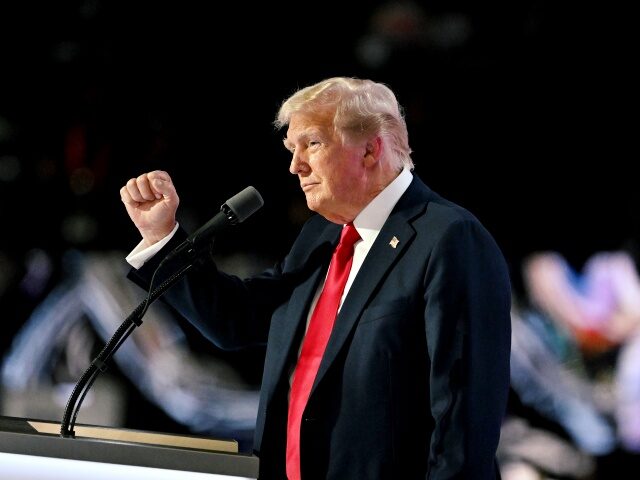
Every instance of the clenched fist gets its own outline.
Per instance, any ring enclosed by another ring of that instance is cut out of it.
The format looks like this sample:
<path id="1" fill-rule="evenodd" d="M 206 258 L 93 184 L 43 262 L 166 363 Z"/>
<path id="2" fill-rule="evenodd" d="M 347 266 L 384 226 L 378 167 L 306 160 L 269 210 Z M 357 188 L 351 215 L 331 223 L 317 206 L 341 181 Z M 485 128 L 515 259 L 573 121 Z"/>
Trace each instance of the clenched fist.
<path id="1" fill-rule="evenodd" d="M 135 178 L 130 179 L 120 190 L 121 199 L 124 204 L 129 215 L 135 225 L 138 229 L 145 243 L 149 246 L 163 239 L 172 231 L 176 223 L 175 216 L 179 203 L 179 197 L 168 173 L 158 170 L 143 174 Z"/>

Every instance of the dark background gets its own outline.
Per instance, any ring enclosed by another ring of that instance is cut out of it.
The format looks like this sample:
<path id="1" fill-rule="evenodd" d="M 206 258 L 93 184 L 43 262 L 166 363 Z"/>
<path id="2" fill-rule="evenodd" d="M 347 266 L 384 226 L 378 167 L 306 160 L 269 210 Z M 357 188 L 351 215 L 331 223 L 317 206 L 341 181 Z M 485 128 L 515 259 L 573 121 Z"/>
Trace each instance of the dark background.
<path id="1" fill-rule="evenodd" d="M 129 251 L 139 240 L 119 200 L 119 189 L 128 178 L 159 168 L 171 173 L 181 198 L 180 222 L 193 229 L 215 214 L 222 202 L 249 184 L 255 186 L 265 198 L 265 207 L 247 222 L 217 241 L 218 253 L 249 252 L 268 264 L 285 253 L 308 214 L 296 178 L 288 173 L 289 156 L 271 123 L 281 101 L 298 88 L 334 75 L 366 77 L 389 84 L 405 109 L 417 174 L 438 193 L 470 209 L 494 235 L 510 265 L 515 293 L 521 293 L 520 264 L 527 255 L 538 250 L 558 250 L 577 270 L 595 251 L 625 249 L 636 255 L 640 222 L 634 166 L 638 154 L 631 138 L 636 123 L 630 74 L 633 61 L 629 14 L 610 3 L 565 5 L 558 2 L 442 2 L 324 1 L 320 3 L 173 2 L 84 0 L 59 2 L 11 2 L 0 7 L 0 221 L 4 232 L 0 238 L 0 301 L 6 333 L 0 342 L 1 353 L 32 309 L 62 275 L 61 257 L 67 249 Z M 53 258 L 53 272 L 37 295 L 26 296 L 18 286 L 26 268 L 23 260 L 36 248 Z M 150 408 L 139 424 L 178 429 Z"/>
<path id="2" fill-rule="evenodd" d="M 156 168 L 170 171 L 194 226 L 210 217 L 224 200 L 250 183 L 265 196 L 266 208 L 233 239 L 233 246 L 277 256 L 285 252 L 304 215 L 296 179 L 287 173 L 288 155 L 279 144 L 284 132 L 275 132 L 271 124 L 279 103 L 295 89 L 333 75 L 369 77 L 392 86 L 406 112 L 417 173 L 435 190 L 473 211 L 495 235 L 516 272 L 519 260 L 533 249 L 557 249 L 578 265 L 595 250 L 616 248 L 638 237 L 637 196 L 632 175 L 630 74 L 629 34 L 624 27 L 625 12 L 603 6 L 569 6 L 530 1 L 511 6 L 496 3 L 428 2 L 417 8 L 419 13 L 381 25 L 378 19 L 388 6 L 406 3 L 328 1 L 315 6 L 178 3 L 85 0 L 49 3 L 19 2 L 3 6 L 0 111 L 3 118 L 2 153 L 17 160 L 19 173 L 2 183 L 0 220 L 13 234 L 3 235 L 2 248 L 11 253 L 39 247 L 58 252 L 75 243 L 82 248 L 129 248 L 137 239 L 118 200 L 118 189 L 131 177 Z M 387 56 L 376 64 L 359 53 L 371 37 L 386 46 Z M 62 231 L 65 218 L 91 222 L 91 232 L 74 236 Z M 267 227 L 270 235 L 252 236 Z"/>

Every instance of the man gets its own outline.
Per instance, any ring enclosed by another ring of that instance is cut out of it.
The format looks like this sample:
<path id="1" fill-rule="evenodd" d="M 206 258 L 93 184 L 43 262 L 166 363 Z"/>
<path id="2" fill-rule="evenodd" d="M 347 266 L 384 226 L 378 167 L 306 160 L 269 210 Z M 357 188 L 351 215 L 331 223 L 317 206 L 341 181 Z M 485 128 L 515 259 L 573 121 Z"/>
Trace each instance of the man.
<path id="1" fill-rule="evenodd" d="M 505 260 L 490 235 L 469 212 L 435 194 L 413 173 L 406 126 L 394 94 L 386 85 L 352 78 L 331 78 L 296 92 L 280 108 L 275 125 L 289 127 L 283 144 L 292 154 L 290 172 L 298 176 L 308 207 L 316 213 L 304 226 L 287 257 L 273 269 L 245 281 L 219 272 L 211 261 L 167 292 L 166 299 L 218 346 L 225 348 L 268 342 L 254 446 L 260 461 L 260 479 L 499 479 L 494 457 L 508 391 L 510 336 L 510 288 Z M 168 174 L 155 171 L 130 180 L 120 191 L 127 210 L 144 239 L 128 258 L 135 268 L 130 276 L 145 287 L 161 258 L 186 237 L 174 221 L 179 198 Z"/>

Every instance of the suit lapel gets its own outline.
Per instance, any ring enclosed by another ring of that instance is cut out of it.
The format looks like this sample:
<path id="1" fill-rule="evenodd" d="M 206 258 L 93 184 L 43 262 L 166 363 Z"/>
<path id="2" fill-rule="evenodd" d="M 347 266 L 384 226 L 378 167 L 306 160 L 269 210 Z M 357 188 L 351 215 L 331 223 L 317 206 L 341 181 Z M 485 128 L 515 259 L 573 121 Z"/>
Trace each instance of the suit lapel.
<path id="1" fill-rule="evenodd" d="M 388 271 L 415 237 L 415 229 L 410 225 L 411 220 L 424 211 L 426 204 L 424 196 L 425 189 L 429 191 L 425 185 L 415 177 L 409 188 L 401 198 L 384 225 L 366 257 L 345 299 L 335 323 L 315 380 L 311 395 L 339 353 L 368 302 L 371 296 Z M 395 249 L 389 242 L 396 243 Z M 394 236 L 399 242 L 393 242 Z"/>
<path id="2" fill-rule="evenodd" d="M 298 333 L 302 323 L 306 321 L 310 305 L 319 283 L 325 274 L 334 248 L 338 241 L 341 229 L 339 225 L 329 224 L 323 233 L 314 241 L 314 245 L 310 247 L 310 254 L 308 258 L 313 256 L 313 252 L 323 248 L 327 253 L 320 253 L 324 260 L 319 262 L 305 281 L 294 290 L 290 299 L 278 340 L 274 345 L 268 345 L 273 348 L 271 352 L 273 369 L 274 375 L 269 376 L 274 381 L 270 388 L 275 388 L 277 380 L 288 374 L 285 370 L 290 353 L 300 346 Z"/>

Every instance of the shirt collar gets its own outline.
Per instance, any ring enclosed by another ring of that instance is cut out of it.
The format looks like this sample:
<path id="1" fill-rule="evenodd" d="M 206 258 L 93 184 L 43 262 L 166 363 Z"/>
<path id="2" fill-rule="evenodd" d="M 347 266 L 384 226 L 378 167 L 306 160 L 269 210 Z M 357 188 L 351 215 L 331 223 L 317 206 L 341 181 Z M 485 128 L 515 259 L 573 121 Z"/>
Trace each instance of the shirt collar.
<path id="1" fill-rule="evenodd" d="M 407 189 L 412 181 L 413 176 L 408 168 L 404 168 L 400 174 L 383 190 L 357 215 L 353 222 L 356 229 L 364 242 L 371 246 L 376 238 L 397 202 Z"/>

